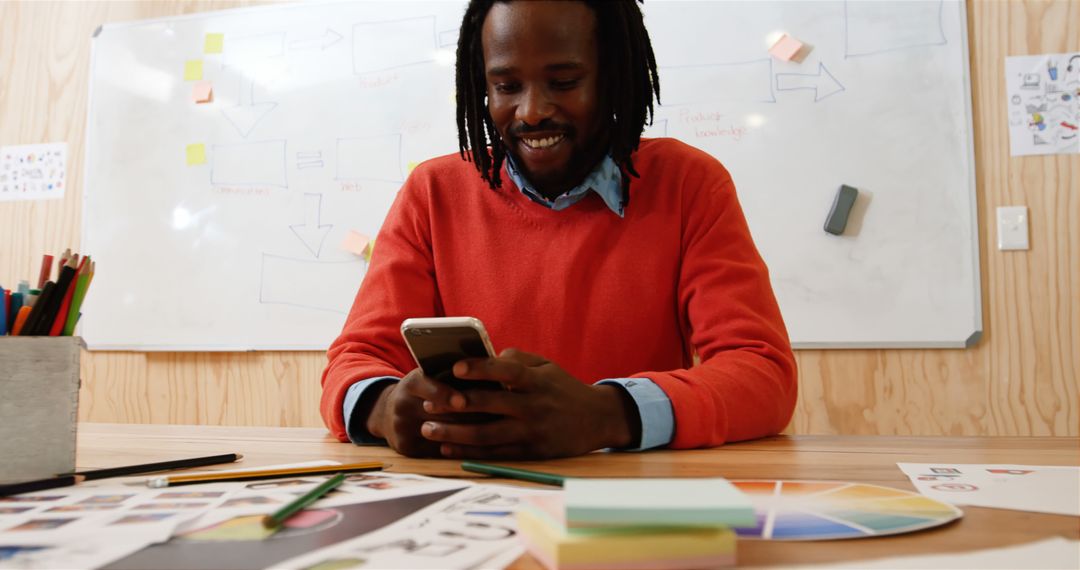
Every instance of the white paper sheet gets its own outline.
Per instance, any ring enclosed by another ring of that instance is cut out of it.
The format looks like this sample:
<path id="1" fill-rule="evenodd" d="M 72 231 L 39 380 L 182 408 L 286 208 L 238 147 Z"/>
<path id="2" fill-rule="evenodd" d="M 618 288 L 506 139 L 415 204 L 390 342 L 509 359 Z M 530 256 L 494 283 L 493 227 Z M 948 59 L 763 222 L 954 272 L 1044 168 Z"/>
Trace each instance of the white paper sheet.
<path id="1" fill-rule="evenodd" d="M 1010 138 L 1010 154 L 1014 156 L 1080 153 L 1078 130 L 1080 121 L 1080 52 L 1010 57 L 1006 58 L 1006 71 L 1007 103 Z"/>
<path id="2" fill-rule="evenodd" d="M 1073 570 L 1080 567 L 1080 542 L 1058 537 L 1011 547 L 980 550 L 951 554 L 942 554 L 862 560 L 845 563 L 833 563 L 818 565 L 771 567 L 807 570 L 833 568 L 886 569 L 894 570 L 907 569 L 993 570 L 1038 569 Z"/>
<path id="3" fill-rule="evenodd" d="M 66 173 L 66 143 L 48 143 L 46 144 L 16 145 L 0 147 L 0 201 L 34 200 L 63 198 L 67 184 Z"/>
<path id="4" fill-rule="evenodd" d="M 499 565 L 514 551 L 521 552 L 514 515 L 522 496 L 554 492 L 515 487 L 491 485 L 476 485 L 437 502 L 384 528 L 338 544 L 271 566 L 272 570 L 315 567 L 322 564 L 341 568 L 358 565 L 375 568 L 442 569 L 490 568 L 489 564 Z"/>
<path id="5" fill-rule="evenodd" d="M 953 504 L 1080 516 L 1080 467 L 983 464 L 944 464 L 898 463 L 899 468 L 907 475 L 919 492 L 928 497 Z"/>

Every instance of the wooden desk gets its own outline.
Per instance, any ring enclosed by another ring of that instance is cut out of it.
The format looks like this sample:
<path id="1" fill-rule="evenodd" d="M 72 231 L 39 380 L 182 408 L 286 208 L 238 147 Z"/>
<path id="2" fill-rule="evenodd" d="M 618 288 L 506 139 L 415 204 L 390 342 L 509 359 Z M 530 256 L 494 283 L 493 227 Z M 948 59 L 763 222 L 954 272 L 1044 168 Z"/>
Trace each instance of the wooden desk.
<path id="1" fill-rule="evenodd" d="M 966 437 L 783 436 L 707 450 L 601 454 L 544 462 L 505 464 L 575 476 L 689 477 L 722 476 L 732 479 L 801 479 L 863 482 L 913 491 L 913 487 L 897 466 L 896 462 L 991 463 L 1080 466 L 1080 438 Z M 475 475 L 461 471 L 457 461 L 408 459 L 384 448 L 351 446 L 333 441 L 323 429 L 97 424 L 79 424 L 78 463 L 80 470 L 218 453 L 239 452 L 245 456 L 244 467 L 325 459 L 349 462 L 375 458 L 390 463 L 389 471 L 472 479 Z M 738 552 L 739 566 L 845 561 L 893 556 L 954 552 L 1019 544 L 1057 535 L 1080 540 L 1080 521 L 1073 517 L 964 506 L 965 516 L 958 522 L 932 530 L 898 536 L 856 540 L 796 543 L 740 541 Z M 514 565 L 515 569 L 534 569 L 540 566 L 526 555 Z"/>

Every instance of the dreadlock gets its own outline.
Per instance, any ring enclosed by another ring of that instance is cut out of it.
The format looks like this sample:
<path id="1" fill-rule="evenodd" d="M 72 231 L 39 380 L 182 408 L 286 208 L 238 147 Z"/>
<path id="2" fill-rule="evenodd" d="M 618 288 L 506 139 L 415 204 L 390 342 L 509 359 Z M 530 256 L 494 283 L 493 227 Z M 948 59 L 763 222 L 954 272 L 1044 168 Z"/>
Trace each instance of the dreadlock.
<path id="1" fill-rule="evenodd" d="M 654 53 L 640 10 L 633 0 L 584 0 L 596 15 L 598 39 L 601 101 L 608 106 L 609 118 L 610 153 L 615 162 L 629 176 L 623 175 L 623 204 L 628 203 L 630 176 L 638 177 L 630 155 L 637 150 L 645 125 L 652 122 L 654 93 L 657 103 L 660 99 L 660 87 Z M 482 178 L 492 189 L 501 186 L 500 170 L 507 153 L 486 106 L 486 83 L 481 38 L 483 23 L 491 7 L 497 2 L 507 2 L 512 0 L 471 0 L 466 10 L 460 31 L 457 52 L 456 75 L 458 140 L 461 157 L 474 163 Z"/>

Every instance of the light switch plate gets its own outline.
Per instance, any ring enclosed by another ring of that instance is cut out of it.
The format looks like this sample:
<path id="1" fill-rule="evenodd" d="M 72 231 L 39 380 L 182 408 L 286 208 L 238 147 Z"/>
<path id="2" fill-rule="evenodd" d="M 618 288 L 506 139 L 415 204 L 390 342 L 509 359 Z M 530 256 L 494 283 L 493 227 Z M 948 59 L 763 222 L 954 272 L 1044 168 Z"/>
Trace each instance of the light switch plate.
<path id="1" fill-rule="evenodd" d="M 997 217 L 998 249 L 1003 251 L 1008 250 L 1029 250 L 1028 210 L 1027 206 L 1009 206 L 996 208 Z"/>

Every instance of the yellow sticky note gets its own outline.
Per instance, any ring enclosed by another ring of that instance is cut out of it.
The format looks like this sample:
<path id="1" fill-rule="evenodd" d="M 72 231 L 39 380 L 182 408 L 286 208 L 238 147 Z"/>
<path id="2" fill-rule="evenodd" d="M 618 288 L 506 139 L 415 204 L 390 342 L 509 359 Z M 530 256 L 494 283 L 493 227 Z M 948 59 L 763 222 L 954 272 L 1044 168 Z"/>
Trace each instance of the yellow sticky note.
<path id="1" fill-rule="evenodd" d="M 363 256 L 366 262 L 370 263 L 373 253 L 373 249 L 375 244 L 375 240 L 376 239 L 372 238 L 365 249 L 364 248 Z"/>
<path id="2" fill-rule="evenodd" d="M 211 103 L 213 100 L 213 91 L 212 82 L 206 81 L 200 81 L 193 86 L 192 98 L 194 102 L 198 104 Z"/>
<path id="3" fill-rule="evenodd" d="M 420 163 L 413 161 L 409 161 L 407 167 L 407 173 L 410 174 L 419 164 Z"/>
<path id="4" fill-rule="evenodd" d="M 203 64 L 202 60 L 191 60 L 186 62 L 185 61 L 184 72 L 184 81 L 198 81 L 203 79 Z"/>
<path id="5" fill-rule="evenodd" d="M 204 41 L 204 53 L 209 54 L 218 54 L 223 52 L 224 34 L 220 33 L 206 33 Z"/>
<path id="6" fill-rule="evenodd" d="M 206 153 L 204 144 L 200 143 L 186 145 L 186 161 L 188 166 L 202 165 L 206 163 Z"/>

